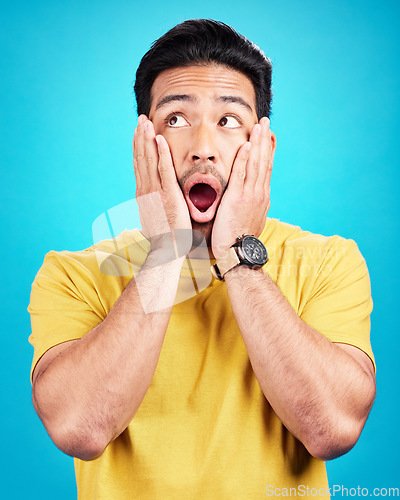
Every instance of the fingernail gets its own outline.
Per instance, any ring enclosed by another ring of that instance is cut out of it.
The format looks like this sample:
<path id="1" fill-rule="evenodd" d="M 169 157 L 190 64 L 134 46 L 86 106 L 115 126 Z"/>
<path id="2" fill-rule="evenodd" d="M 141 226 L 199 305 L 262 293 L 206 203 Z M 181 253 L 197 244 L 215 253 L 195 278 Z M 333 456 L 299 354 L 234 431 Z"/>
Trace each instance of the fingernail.
<path id="1" fill-rule="evenodd" d="M 268 129 L 270 124 L 270 119 L 269 121 L 268 117 L 264 117 L 262 120 L 262 126 L 266 129 Z"/>

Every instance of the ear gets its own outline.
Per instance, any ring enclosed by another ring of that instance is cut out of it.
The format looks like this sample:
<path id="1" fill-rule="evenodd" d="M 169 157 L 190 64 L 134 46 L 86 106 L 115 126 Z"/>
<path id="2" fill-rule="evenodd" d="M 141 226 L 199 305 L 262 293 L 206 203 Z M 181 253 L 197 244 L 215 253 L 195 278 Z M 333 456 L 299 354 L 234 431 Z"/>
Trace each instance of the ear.
<path id="1" fill-rule="evenodd" d="M 277 143 L 275 134 L 271 131 L 271 143 L 272 147 L 271 156 L 271 161 L 273 164 L 274 155 Z"/>

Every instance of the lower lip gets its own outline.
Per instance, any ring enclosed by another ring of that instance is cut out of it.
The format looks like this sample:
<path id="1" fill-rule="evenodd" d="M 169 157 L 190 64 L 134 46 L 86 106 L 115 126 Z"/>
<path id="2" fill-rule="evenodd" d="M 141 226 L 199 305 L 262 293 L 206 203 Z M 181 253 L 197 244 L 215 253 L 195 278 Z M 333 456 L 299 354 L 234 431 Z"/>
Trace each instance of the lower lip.
<path id="1" fill-rule="evenodd" d="M 186 198 L 189 211 L 191 216 L 196 222 L 201 223 L 205 223 L 211 221 L 214 217 L 217 209 L 218 203 L 218 195 L 213 203 L 206 211 L 202 212 L 196 208 L 188 196 Z"/>

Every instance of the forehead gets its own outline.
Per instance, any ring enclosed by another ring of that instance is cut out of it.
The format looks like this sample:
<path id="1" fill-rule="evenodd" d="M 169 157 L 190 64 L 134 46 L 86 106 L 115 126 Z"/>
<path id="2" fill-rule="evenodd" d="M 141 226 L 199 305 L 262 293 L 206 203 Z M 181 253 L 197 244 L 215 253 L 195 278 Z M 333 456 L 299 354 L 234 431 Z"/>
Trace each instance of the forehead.
<path id="1" fill-rule="evenodd" d="M 153 113 L 157 105 L 164 96 L 172 94 L 185 94 L 202 97 L 215 98 L 222 96 L 234 96 L 242 98 L 252 107 L 255 113 L 256 104 L 254 88 L 249 78 L 241 72 L 232 69 L 225 66 L 214 64 L 201 65 L 175 68 L 164 71 L 158 75 L 152 86 L 151 93 L 151 110 Z"/>

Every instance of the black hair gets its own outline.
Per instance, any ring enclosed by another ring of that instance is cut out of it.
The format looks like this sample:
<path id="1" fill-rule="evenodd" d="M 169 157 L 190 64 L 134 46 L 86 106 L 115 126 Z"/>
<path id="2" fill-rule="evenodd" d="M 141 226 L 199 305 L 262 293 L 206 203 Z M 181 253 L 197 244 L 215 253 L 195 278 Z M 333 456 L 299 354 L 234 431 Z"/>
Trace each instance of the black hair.
<path id="1" fill-rule="evenodd" d="M 270 117 L 272 96 L 271 83 L 272 65 L 270 59 L 265 56 L 261 49 L 231 27 L 219 21 L 204 19 L 191 19 L 177 25 L 153 43 L 150 49 L 143 57 L 136 72 L 136 78 L 134 86 L 136 97 L 138 115 L 143 114 L 149 115 L 151 104 L 151 88 L 158 75 L 167 69 L 197 65 L 216 63 L 241 72 L 251 80 L 255 91 L 256 103 L 256 111 L 259 119 L 264 116 Z"/>

